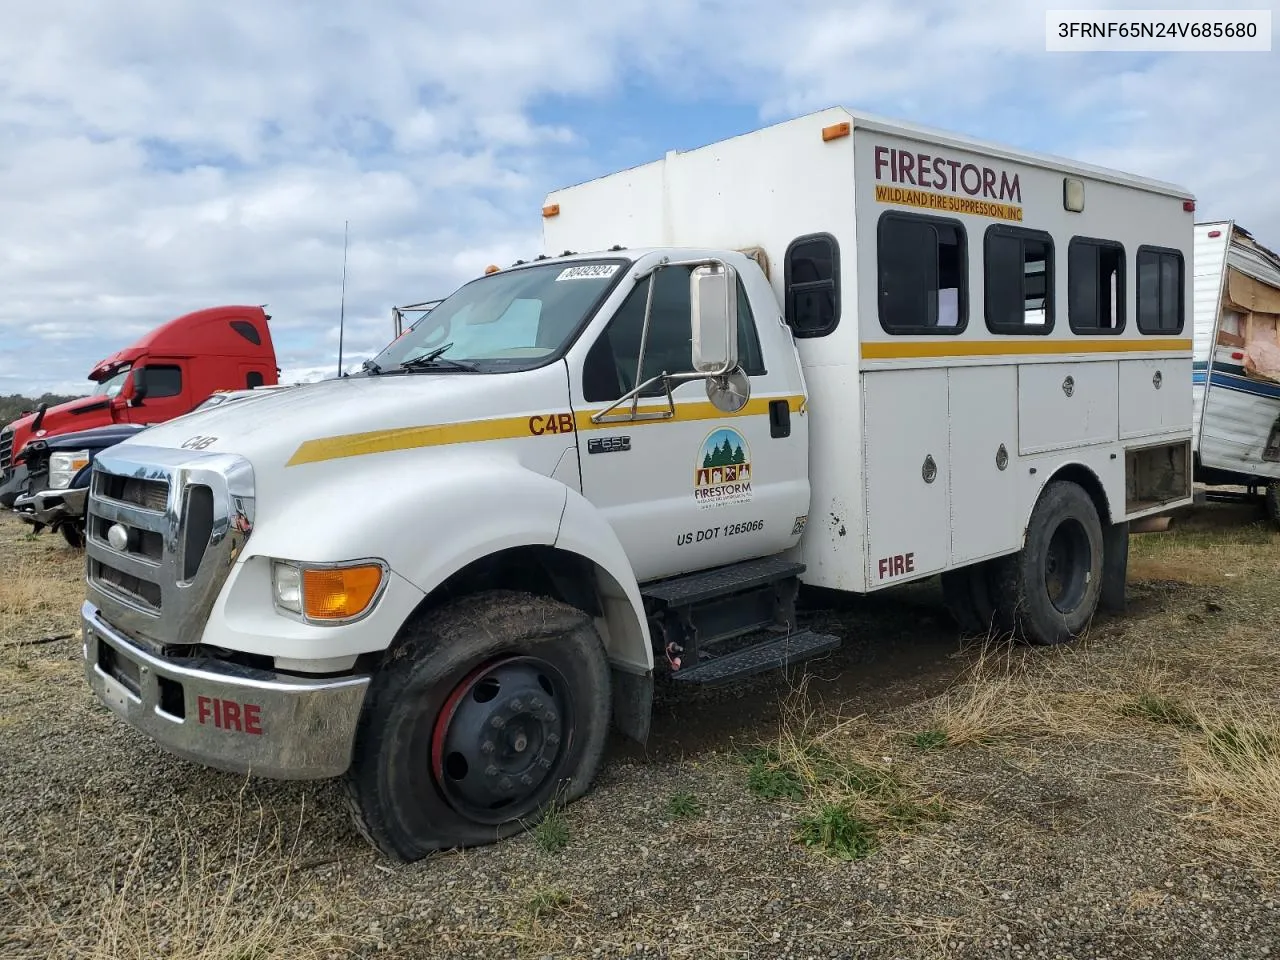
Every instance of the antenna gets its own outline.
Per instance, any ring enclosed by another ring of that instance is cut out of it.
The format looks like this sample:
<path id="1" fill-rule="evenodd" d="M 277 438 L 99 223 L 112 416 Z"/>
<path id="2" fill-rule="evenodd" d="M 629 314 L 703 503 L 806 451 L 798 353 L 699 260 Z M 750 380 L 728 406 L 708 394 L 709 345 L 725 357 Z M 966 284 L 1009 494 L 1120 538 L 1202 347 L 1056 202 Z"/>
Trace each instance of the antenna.
<path id="1" fill-rule="evenodd" d="M 339 338 L 338 377 L 342 378 L 342 370 L 345 314 L 345 287 L 347 266 L 348 233 L 349 221 L 344 221 L 344 236 L 343 261 L 340 306 L 340 321 Z"/>

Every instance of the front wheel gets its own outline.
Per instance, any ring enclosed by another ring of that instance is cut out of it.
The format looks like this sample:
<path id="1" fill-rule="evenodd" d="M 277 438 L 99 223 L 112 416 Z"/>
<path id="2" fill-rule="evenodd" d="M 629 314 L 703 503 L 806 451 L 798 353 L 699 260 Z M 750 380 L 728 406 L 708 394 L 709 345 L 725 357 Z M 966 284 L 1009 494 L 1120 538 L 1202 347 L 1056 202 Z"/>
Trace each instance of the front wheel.
<path id="1" fill-rule="evenodd" d="M 557 601 L 520 593 L 496 591 L 461 598 L 412 621 L 373 681 L 357 735 L 353 763 L 344 779 L 355 820 L 365 837 L 387 855 L 408 863 L 440 850 L 489 844 L 536 823 L 553 803 L 567 804 L 585 793 L 602 759 L 611 708 L 609 667 L 599 635 L 587 613 Z"/>
<path id="2" fill-rule="evenodd" d="M 1280 529 L 1280 480 L 1271 480 L 1268 485 L 1265 494 L 1265 503 L 1268 517 L 1276 527 Z"/>
<path id="3" fill-rule="evenodd" d="M 1053 645 L 1071 641 L 1081 634 L 1094 616 L 1100 597 L 1102 580 L 1103 532 L 1098 512 L 1091 498 L 1079 485 L 1066 481 L 1054 481 L 1045 486 L 1030 517 L 1023 549 L 996 562 L 1000 618 L 1018 638 L 1037 645 Z"/>
<path id="4" fill-rule="evenodd" d="M 66 543 L 72 548 L 78 550 L 83 548 L 85 544 L 85 538 L 83 528 L 77 524 L 70 522 L 65 522 L 60 525 L 59 529 Z"/>

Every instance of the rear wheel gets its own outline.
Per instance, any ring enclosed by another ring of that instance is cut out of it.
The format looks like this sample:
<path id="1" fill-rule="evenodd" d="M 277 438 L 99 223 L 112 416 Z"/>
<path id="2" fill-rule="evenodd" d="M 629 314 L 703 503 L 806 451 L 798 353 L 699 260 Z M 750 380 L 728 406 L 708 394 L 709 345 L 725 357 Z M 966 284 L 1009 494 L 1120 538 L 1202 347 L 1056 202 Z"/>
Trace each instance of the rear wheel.
<path id="1" fill-rule="evenodd" d="M 941 576 L 944 603 L 960 630 L 965 634 L 986 635 L 992 631 L 995 619 L 996 609 L 993 601 L 990 581 L 992 569 L 990 563 L 986 561 L 944 572 Z"/>
<path id="2" fill-rule="evenodd" d="M 1102 579 L 1103 529 L 1093 500 L 1077 483 L 1055 480 L 1045 487 L 1032 513 L 1023 549 L 997 562 L 999 619 L 1020 639 L 1040 646 L 1065 643 L 1079 636 L 1091 621 L 1099 601 Z"/>
<path id="3" fill-rule="evenodd" d="M 410 862 L 434 851 L 492 843 L 535 823 L 553 803 L 569 803 L 585 793 L 601 761 L 610 717 L 610 674 L 603 646 L 588 614 L 547 598 L 503 591 L 469 596 L 430 612 L 411 624 L 374 679 L 358 731 L 352 766 L 344 778 L 354 817 L 366 838 L 387 855 Z"/>

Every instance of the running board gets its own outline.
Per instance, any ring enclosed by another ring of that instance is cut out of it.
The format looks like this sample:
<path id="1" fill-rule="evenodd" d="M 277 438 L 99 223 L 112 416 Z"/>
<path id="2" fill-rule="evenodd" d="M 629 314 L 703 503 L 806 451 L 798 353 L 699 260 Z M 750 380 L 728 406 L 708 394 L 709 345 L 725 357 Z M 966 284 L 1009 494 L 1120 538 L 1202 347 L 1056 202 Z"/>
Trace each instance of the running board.
<path id="1" fill-rule="evenodd" d="M 641 586 L 640 591 L 645 598 L 660 601 L 668 607 L 680 607 L 693 605 L 713 599 L 762 587 L 798 575 L 804 571 L 805 565 L 773 556 L 733 564 L 708 570 L 648 583 Z"/>
<path id="2" fill-rule="evenodd" d="M 672 680 L 684 683 L 713 685 L 733 681 L 774 669 L 781 668 L 804 661 L 839 647 L 842 640 L 838 637 L 804 630 L 787 636 L 765 641 L 715 658 L 703 660 L 696 665 L 670 674 Z"/>

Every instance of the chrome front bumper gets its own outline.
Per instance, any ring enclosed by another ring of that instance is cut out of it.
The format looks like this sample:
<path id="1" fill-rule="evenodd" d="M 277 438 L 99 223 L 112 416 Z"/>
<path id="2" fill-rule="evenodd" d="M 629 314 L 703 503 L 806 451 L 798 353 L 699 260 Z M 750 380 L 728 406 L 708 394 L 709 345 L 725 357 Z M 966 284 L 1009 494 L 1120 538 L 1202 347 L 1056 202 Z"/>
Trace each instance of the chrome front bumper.
<path id="1" fill-rule="evenodd" d="M 33 494 L 20 496 L 14 501 L 13 509 L 25 522 L 50 526 L 67 519 L 84 518 L 85 508 L 88 491 L 87 487 L 67 490 L 49 490 Z"/>
<path id="2" fill-rule="evenodd" d="M 167 658 L 154 655 L 106 624 L 90 601 L 81 606 L 85 676 L 98 698 L 123 719 L 175 755 L 217 769 L 275 779 L 317 779 L 341 775 L 349 766 L 356 727 L 370 680 L 367 675 L 312 679 L 248 668 L 223 661 L 201 658 Z"/>

